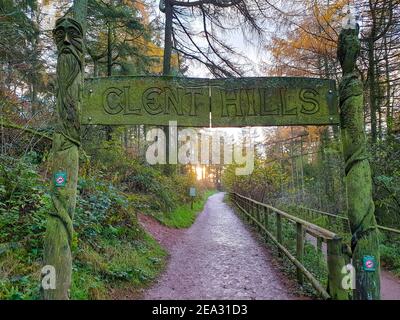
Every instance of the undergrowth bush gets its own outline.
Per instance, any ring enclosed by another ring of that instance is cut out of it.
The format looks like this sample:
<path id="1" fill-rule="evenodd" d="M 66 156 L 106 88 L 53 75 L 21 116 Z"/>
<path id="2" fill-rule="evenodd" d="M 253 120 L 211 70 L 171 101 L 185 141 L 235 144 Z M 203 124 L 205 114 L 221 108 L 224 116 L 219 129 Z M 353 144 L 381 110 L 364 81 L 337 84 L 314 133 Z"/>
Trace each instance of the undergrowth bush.
<path id="1" fill-rule="evenodd" d="M 72 243 L 73 263 L 73 275 L 71 293 L 72 299 L 98 299 L 113 298 L 110 294 L 120 287 L 129 286 L 134 289 L 143 286 L 153 279 L 163 267 L 166 253 L 138 224 L 137 213 L 142 212 L 151 214 L 158 217 L 160 221 L 170 222 L 178 227 L 187 226 L 194 221 L 196 214 L 190 210 L 186 211 L 191 200 L 189 196 L 189 189 L 192 185 L 197 187 L 196 203 L 203 200 L 204 190 L 196 185 L 195 174 L 190 171 L 187 175 L 163 175 L 161 167 L 153 167 L 130 157 L 117 138 L 107 141 L 103 139 L 84 140 L 84 151 L 81 158 L 76 210 L 74 218 L 74 235 Z M 17 159 L 3 156 L 0 160 L 0 299 L 40 299 L 40 271 L 43 264 L 43 241 L 47 216 L 53 209 L 51 198 L 48 192 L 48 163 L 42 159 L 47 154 L 30 152 Z"/>
<path id="2" fill-rule="evenodd" d="M 102 175 L 98 174 L 79 178 L 77 204 L 74 222 L 75 232 L 73 242 L 74 265 L 73 280 L 71 295 L 73 299 L 99 299 L 110 298 L 110 288 L 127 283 L 137 287 L 142 286 L 155 277 L 163 266 L 165 253 L 154 240 L 147 235 L 139 225 L 136 216 L 136 212 L 128 196 L 122 193 Z M 39 289 L 43 250 L 43 241 L 47 214 L 52 210 L 51 198 L 47 192 L 48 187 L 39 174 L 39 167 L 26 160 L 2 159 L 0 166 L 1 175 L 0 182 L 0 299 L 37 299 L 41 296 Z"/>

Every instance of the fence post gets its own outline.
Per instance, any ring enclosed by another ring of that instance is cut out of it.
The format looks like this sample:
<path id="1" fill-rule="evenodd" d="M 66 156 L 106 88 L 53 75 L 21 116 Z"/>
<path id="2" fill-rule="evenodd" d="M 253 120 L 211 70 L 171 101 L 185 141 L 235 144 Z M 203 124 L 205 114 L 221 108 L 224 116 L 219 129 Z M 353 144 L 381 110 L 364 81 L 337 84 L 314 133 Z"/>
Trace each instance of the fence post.
<path id="1" fill-rule="evenodd" d="M 250 216 L 252 216 L 253 208 L 254 210 L 252 202 L 250 200 L 246 200 L 248 201 L 249 209 L 248 211 L 249 215 L 246 215 L 246 219 L 248 223 L 249 222 L 251 221 Z"/>
<path id="2" fill-rule="evenodd" d="M 261 221 L 262 214 L 261 212 L 262 210 L 262 206 L 258 205 L 257 206 L 257 219 L 258 223 L 260 223 L 261 225 L 262 221 L 261 223 L 262 219 Z M 262 230 L 259 224 L 258 224 L 257 223 L 257 228 L 259 231 L 263 231 Z"/>
<path id="3" fill-rule="evenodd" d="M 327 252 L 328 274 L 328 292 L 332 300 L 349 300 L 349 291 L 345 290 L 342 285 L 342 279 L 346 275 L 342 274 L 342 270 L 346 265 L 345 258 L 342 252 L 342 241 L 340 237 L 335 238 L 327 240 Z"/>
<path id="4" fill-rule="evenodd" d="M 300 223 L 296 223 L 297 240 L 296 243 L 296 256 L 298 261 L 302 264 L 303 264 L 304 252 L 304 229 L 302 224 Z M 297 279 L 299 284 L 303 284 L 304 279 L 302 271 L 298 268 L 297 269 Z"/>
<path id="5" fill-rule="evenodd" d="M 268 207 L 264 207 L 264 225 L 267 230 L 268 230 L 269 222 L 269 209 Z"/>
<path id="6" fill-rule="evenodd" d="M 263 224 L 266 230 L 268 230 L 269 220 L 269 209 L 268 207 L 264 207 L 264 219 Z M 269 238 L 266 232 L 265 235 L 265 242 L 268 243 L 268 238 Z"/>
<path id="7" fill-rule="evenodd" d="M 251 217 L 253 213 L 254 207 L 251 201 L 249 200 L 248 199 L 249 205 L 249 212 L 248 210 L 249 215 L 246 215 L 247 221 L 247 222 L 251 222 L 251 218 L 249 217 Z"/>
<path id="8" fill-rule="evenodd" d="M 251 217 L 252 216 L 253 220 L 252 218 L 251 220 L 250 218 L 251 225 L 252 224 L 254 225 L 255 224 L 253 219 L 255 220 L 256 220 L 258 209 L 258 208 L 257 204 L 253 203 L 253 209 Z"/>
<path id="9" fill-rule="evenodd" d="M 263 205 L 262 208 L 260 210 L 260 224 L 263 225 L 264 225 L 265 217 L 265 208 Z"/>
<path id="10" fill-rule="evenodd" d="M 281 245 L 282 243 L 282 221 L 281 216 L 277 211 L 276 213 L 276 224 L 277 240 Z M 280 251 L 279 252 L 279 256 L 281 256 L 282 255 Z"/>

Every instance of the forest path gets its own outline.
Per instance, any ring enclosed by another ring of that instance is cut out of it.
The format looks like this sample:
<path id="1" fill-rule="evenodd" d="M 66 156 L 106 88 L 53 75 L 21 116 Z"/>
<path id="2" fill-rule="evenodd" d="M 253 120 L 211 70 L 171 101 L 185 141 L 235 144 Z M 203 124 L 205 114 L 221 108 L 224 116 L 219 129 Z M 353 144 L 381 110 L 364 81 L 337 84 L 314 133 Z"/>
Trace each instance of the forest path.
<path id="1" fill-rule="evenodd" d="M 144 299 L 240 299 L 257 299 L 276 300 L 301 299 L 293 294 L 288 285 L 273 264 L 271 255 L 268 251 L 254 236 L 234 213 L 232 209 L 223 202 L 224 193 L 218 193 L 209 198 L 202 213 L 200 213 L 192 227 L 185 230 L 176 230 L 163 227 L 150 218 L 142 215 L 139 219 L 146 229 L 156 237 L 170 252 L 170 259 L 166 270 L 153 287 L 144 292 Z"/>
<path id="2" fill-rule="evenodd" d="M 381 272 L 381 296 L 382 300 L 400 300 L 400 280 L 390 272 L 386 270 L 382 269 Z"/>

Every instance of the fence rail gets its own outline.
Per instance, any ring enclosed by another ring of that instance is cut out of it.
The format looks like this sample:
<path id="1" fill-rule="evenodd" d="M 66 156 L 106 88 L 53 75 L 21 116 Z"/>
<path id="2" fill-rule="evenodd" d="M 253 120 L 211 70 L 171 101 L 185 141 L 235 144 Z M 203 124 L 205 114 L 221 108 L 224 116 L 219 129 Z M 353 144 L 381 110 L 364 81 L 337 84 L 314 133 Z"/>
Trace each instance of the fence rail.
<path id="1" fill-rule="evenodd" d="M 324 299 L 346 300 L 349 299 L 349 292 L 342 287 L 342 280 L 343 276 L 341 272 L 346 265 L 346 257 L 344 253 L 342 238 L 337 234 L 329 230 L 323 228 L 273 207 L 236 193 L 230 193 L 230 199 L 244 215 L 251 222 L 275 244 L 279 250 L 279 254 L 283 254 L 295 265 L 297 272 L 297 281 L 302 284 L 305 277 L 320 295 Z M 305 232 L 316 238 L 318 243 L 326 242 L 327 246 L 328 288 L 326 289 L 304 265 L 304 254 Z M 284 246 L 282 234 L 283 218 L 296 225 L 296 254 L 294 255 Z M 276 234 L 271 231 L 272 219 L 275 218 Z"/>
<path id="2" fill-rule="evenodd" d="M 298 208 L 307 212 L 312 216 L 315 214 L 317 215 L 329 217 L 327 218 L 331 220 L 334 219 L 340 220 L 344 222 L 344 226 L 348 228 L 347 229 L 349 232 L 348 219 L 349 218 L 339 215 L 337 215 L 314 209 L 309 208 L 302 206 L 295 206 Z M 379 225 L 376 225 L 378 229 L 386 232 L 400 234 L 400 230 L 392 228 Z"/>

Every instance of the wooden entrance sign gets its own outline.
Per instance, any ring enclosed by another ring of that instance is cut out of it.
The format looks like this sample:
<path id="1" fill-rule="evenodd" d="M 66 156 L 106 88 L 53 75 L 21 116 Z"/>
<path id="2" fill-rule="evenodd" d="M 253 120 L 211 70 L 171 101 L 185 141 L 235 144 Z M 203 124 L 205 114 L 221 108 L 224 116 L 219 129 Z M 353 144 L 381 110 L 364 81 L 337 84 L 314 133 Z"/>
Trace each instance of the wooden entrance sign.
<path id="1" fill-rule="evenodd" d="M 94 78 L 85 81 L 81 122 L 84 125 L 136 125 L 140 124 L 166 126 L 171 121 L 177 121 L 179 126 L 192 127 L 231 127 L 309 125 L 330 125 L 339 124 L 338 100 L 336 86 L 334 80 L 325 80 L 310 78 L 244 78 L 215 80 L 211 79 L 204 79 L 148 76 L 136 77 L 122 77 Z"/>

